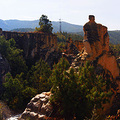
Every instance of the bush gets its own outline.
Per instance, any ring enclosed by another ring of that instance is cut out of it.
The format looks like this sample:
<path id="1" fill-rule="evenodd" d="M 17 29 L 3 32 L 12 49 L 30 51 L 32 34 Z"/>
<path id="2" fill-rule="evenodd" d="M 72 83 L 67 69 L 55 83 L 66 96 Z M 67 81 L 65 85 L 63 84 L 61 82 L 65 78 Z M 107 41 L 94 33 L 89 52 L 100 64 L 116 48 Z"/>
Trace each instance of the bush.
<path id="1" fill-rule="evenodd" d="M 31 70 L 28 72 L 27 77 L 27 85 L 31 87 L 32 87 L 37 90 L 37 93 L 40 93 L 44 91 L 49 91 L 51 87 L 49 83 L 49 78 L 51 74 L 51 70 L 47 63 L 45 63 L 45 61 L 41 59 L 37 62 L 36 62 L 35 66 L 32 66 Z"/>
<path id="2" fill-rule="evenodd" d="M 74 69 L 70 69 L 70 71 L 69 73 L 65 71 L 67 70 L 69 65 L 67 61 L 63 58 L 54 68 L 51 79 L 50 79 L 53 85 L 52 89 L 52 93 L 51 102 L 57 106 L 58 111 L 61 116 L 68 120 L 70 120 L 76 117 L 76 119 L 81 120 L 85 118 L 86 117 L 90 118 L 95 105 L 97 108 L 101 108 L 102 103 L 105 103 L 108 99 L 111 94 L 106 88 L 107 85 L 105 84 L 107 83 L 102 77 L 95 74 L 94 73 L 94 67 L 92 66 L 88 63 L 83 67 L 80 67 L 78 73 L 75 72 Z"/>
<path id="3" fill-rule="evenodd" d="M 40 59 L 36 64 L 32 66 L 32 67 L 29 72 L 28 69 L 28 65 L 27 67 L 26 62 L 22 54 L 23 50 L 16 48 L 16 43 L 14 39 L 6 40 L 4 36 L 0 36 L 0 51 L 2 55 L 3 56 L 8 60 L 10 67 L 11 72 L 7 74 L 5 80 L 3 84 L 4 90 L 1 96 L 1 99 L 5 101 L 8 105 L 11 108 L 15 110 L 18 109 L 23 109 L 33 96 L 34 96 L 38 93 L 40 93 L 44 91 L 49 91 L 51 87 L 51 86 L 49 83 L 49 77 L 51 74 L 51 70 L 49 66 L 44 61 Z"/>
<path id="4" fill-rule="evenodd" d="M 31 98 L 37 94 L 36 90 L 35 89 L 31 87 L 31 88 L 27 86 L 24 86 L 25 82 L 22 78 L 22 72 L 19 76 L 18 74 L 14 79 L 10 73 L 9 72 L 6 76 L 5 82 L 3 83 L 4 89 L 4 91 L 2 99 L 7 103 L 9 107 L 15 110 L 24 109 L 24 108 Z"/>
<path id="5" fill-rule="evenodd" d="M 6 40 L 4 36 L 0 36 L 0 52 L 2 55 L 3 56 L 8 60 L 11 70 L 11 73 L 14 78 L 16 75 L 21 73 L 22 72 L 26 73 L 28 69 L 26 65 L 26 63 L 22 55 L 23 50 L 19 49 L 15 47 L 16 43 L 14 39 Z"/>

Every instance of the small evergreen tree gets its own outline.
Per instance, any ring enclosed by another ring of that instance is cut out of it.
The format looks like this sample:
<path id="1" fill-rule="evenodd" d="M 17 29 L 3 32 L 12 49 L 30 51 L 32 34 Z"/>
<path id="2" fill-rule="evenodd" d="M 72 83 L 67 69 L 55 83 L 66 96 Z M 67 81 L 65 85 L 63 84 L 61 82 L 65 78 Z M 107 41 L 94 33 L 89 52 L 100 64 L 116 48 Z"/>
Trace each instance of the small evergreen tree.
<path id="1" fill-rule="evenodd" d="M 22 72 L 26 73 L 28 68 L 27 67 L 26 63 L 22 55 L 23 50 L 19 49 L 15 47 L 16 43 L 14 39 L 13 38 L 9 40 L 6 40 L 4 36 L 0 36 L 0 52 L 2 55 L 3 56 L 8 60 L 11 70 L 11 74 L 12 74 L 14 78 L 17 74 L 20 74 Z"/>
<path id="2" fill-rule="evenodd" d="M 2 100 L 3 100 L 7 103 L 9 107 L 15 110 L 24 109 L 26 105 L 30 100 L 31 98 L 37 94 L 36 90 L 35 89 L 31 87 L 25 86 L 25 80 L 24 82 L 22 75 L 23 77 L 23 73 L 19 74 L 18 73 L 14 79 L 10 73 L 9 73 L 7 74 L 6 75 L 5 82 L 3 83 L 4 89 L 3 95 L 2 96 Z"/>
<path id="3" fill-rule="evenodd" d="M 45 61 L 41 59 L 37 62 L 36 62 L 35 66 L 32 66 L 31 70 L 28 72 L 27 77 L 28 86 L 32 87 L 36 89 L 38 93 L 40 93 L 44 91 L 49 91 L 51 87 L 48 80 L 51 74 L 51 70 L 47 63 L 45 63 Z"/>

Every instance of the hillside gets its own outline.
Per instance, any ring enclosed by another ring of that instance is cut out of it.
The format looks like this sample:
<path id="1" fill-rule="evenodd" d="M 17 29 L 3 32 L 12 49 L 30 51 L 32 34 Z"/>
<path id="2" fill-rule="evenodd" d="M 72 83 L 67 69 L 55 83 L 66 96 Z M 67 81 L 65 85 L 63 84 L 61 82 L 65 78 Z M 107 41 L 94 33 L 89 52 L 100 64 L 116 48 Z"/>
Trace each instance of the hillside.
<path id="1" fill-rule="evenodd" d="M 0 26 L 3 30 L 8 31 L 15 29 L 22 28 L 30 28 L 35 29 L 35 27 L 39 27 L 39 20 L 29 21 L 15 20 L 0 20 Z M 78 32 L 82 31 L 82 26 L 80 25 L 76 25 L 65 22 L 63 22 L 61 23 L 62 27 L 62 33 L 63 31 L 66 32 Z M 59 31 L 59 22 L 53 21 L 52 20 L 53 29 L 54 27 L 53 32 L 55 32 Z"/>
<path id="2" fill-rule="evenodd" d="M 117 31 L 110 31 L 108 32 L 109 34 L 110 39 L 110 43 L 115 44 L 120 44 L 120 30 L 115 30 Z"/>
<path id="3" fill-rule="evenodd" d="M 79 25 L 71 24 L 66 22 L 62 22 L 61 25 L 62 32 L 76 32 L 74 33 L 79 32 L 83 31 L 83 26 Z M 60 26 L 59 22 L 53 22 L 55 21 L 52 22 L 53 26 L 53 32 L 55 32 L 59 31 L 60 27 L 58 26 Z"/>
<path id="4" fill-rule="evenodd" d="M 28 28 L 17 28 L 10 31 L 15 32 L 34 32 L 35 30 L 36 29 Z"/>

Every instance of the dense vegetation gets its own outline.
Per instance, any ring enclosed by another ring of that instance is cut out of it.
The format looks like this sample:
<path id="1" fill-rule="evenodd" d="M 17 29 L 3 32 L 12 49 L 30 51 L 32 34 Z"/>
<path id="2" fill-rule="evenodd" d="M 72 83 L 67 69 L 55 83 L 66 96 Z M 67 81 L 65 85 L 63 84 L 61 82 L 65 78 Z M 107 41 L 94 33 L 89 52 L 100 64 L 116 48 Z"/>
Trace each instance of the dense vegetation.
<path id="1" fill-rule="evenodd" d="M 33 96 L 34 96 L 38 93 L 40 93 L 44 91 L 49 91 L 51 87 L 49 83 L 48 84 L 48 79 L 51 73 L 51 71 L 47 64 L 42 60 L 38 61 L 34 67 L 33 65 L 31 69 L 27 74 L 25 78 L 23 71 L 21 74 L 17 74 L 14 78 L 9 72 L 6 76 L 5 82 L 3 84 L 4 88 L 4 92 L 2 98 L 12 109 L 23 109 Z"/>
<path id="2" fill-rule="evenodd" d="M 57 110 L 59 114 L 67 120 L 72 120 L 75 116 L 77 120 L 82 120 L 86 117 L 90 118 L 94 107 L 99 108 L 101 108 L 104 103 L 108 100 L 111 95 L 111 92 L 109 91 L 110 85 L 110 79 L 106 80 L 101 76 L 94 74 L 94 67 L 89 64 L 91 63 L 87 62 L 85 66 L 79 68 L 79 73 L 76 73 L 73 68 L 72 70 L 71 68 L 70 72 L 66 72 L 66 71 L 69 67 L 69 63 L 63 57 L 57 65 L 54 66 L 54 69 L 50 78 L 51 81 L 53 86 L 52 88 L 52 92 L 53 94 L 51 98 L 52 103 L 56 105 L 57 107 L 56 112 Z"/>
<path id="3" fill-rule="evenodd" d="M 110 47 L 114 54 L 117 58 L 120 57 L 120 44 L 110 44 Z"/>
<path id="4" fill-rule="evenodd" d="M 58 33 L 54 33 L 58 36 L 57 37 L 58 42 L 66 42 L 66 39 L 67 41 L 69 37 L 71 37 L 73 41 L 78 40 L 82 41 L 83 40 L 83 36 L 82 36 L 78 34 L 73 33 L 61 32 L 62 33 L 56 32 Z"/>
<path id="5" fill-rule="evenodd" d="M 45 91 L 49 91 L 51 87 L 48 82 L 48 79 L 51 73 L 51 69 L 49 67 L 44 61 L 40 59 L 35 65 L 29 65 L 32 66 L 31 68 L 30 67 L 26 65 L 26 61 L 23 56 L 22 54 L 23 50 L 16 48 L 16 43 L 14 39 L 6 40 L 2 35 L 0 38 L 0 51 L 3 57 L 4 57 L 8 60 L 11 70 L 6 76 L 5 81 L 3 84 L 4 90 L 2 94 L 1 95 L 2 100 L 3 100 L 13 109 L 20 109 L 24 108 L 31 98 L 37 94 L 38 93 Z M 29 70 L 28 71 L 28 67 L 30 68 Z"/>

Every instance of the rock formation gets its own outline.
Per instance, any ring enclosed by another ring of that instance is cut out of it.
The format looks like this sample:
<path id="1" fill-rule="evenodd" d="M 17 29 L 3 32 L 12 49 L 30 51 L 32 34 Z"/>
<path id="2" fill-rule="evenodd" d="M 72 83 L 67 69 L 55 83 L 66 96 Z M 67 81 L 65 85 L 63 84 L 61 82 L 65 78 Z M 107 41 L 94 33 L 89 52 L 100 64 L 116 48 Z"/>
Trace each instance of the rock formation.
<path id="1" fill-rule="evenodd" d="M 74 42 L 70 39 L 68 39 L 67 44 L 67 49 L 65 53 L 68 54 L 74 54 L 75 56 L 74 52 L 77 51 L 76 54 L 79 50 L 80 51 L 78 55 L 76 56 L 71 65 L 71 67 L 76 67 L 75 63 L 76 64 L 79 65 L 87 60 L 92 61 L 96 61 L 97 63 L 97 65 L 101 65 L 103 68 L 111 73 L 113 78 L 116 79 L 119 77 L 119 73 L 120 73 L 118 65 L 115 57 L 112 51 L 110 50 L 109 45 L 109 36 L 107 31 L 107 27 L 104 26 L 100 24 L 98 24 L 94 21 L 95 19 L 93 19 L 93 22 L 90 21 L 84 25 L 83 29 L 84 31 L 84 40 L 89 42 L 85 42 L 77 41 Z M 74 51 L 74 49 L 70 49 L 71 44 L 75 45 L 77 48 L 78 49 Z M 94 16 L 92 17 L 94 18 Z"/>
<path id="2" fill-rule="evenodd" d="M 0 30 L 0 35 L 4 35 L 6 39 L 7 40 L 8 40 L 12 38 L 14 38 L 16 42 L 17 46 L 17 48 L 22 49 L 23 49 L 23 53 L 24 57 L 28 62 L 29 65 L 29 61 L 33 61 L 35 62 L 39 60 L 40 58 L 44 60 L 52 67 L 54 63 L 57 63 L 59 58 L 62 54 L 61 53 L 57 51 L 57 36 L 51 33 L 37 32 L 16 32 L 4 31 Z M 51 59 L 51 55 L 53 56 Z M 55 53 L 54 55 L 52 54 Z"/>
<path id="3" fill-rule="evenodd" d="M 107 31 L 107 27 L 104 26 L 100 24 L 97 24 L 94 20 L 94 16 L 93 18 L 93 22 L 91 22 L 91 20 L 87 23 L 85 24 L 83 28 L 84 30 L 84 38 L 86 41 L 87 39 L 90 44 L 90 49 L 88 45 L 88 44 L 84 43 L 87 45 L 85 45 L 83 54 L 81 56 L 87 60 L 94 61 L 92 60 L 97 60 L 97 64 L 99 64 L 105 69 L 106 69 L 111 72 L 112 75 L 115 80 L 118 76 L 119 78 L 119 73 L 120 73 L 118 65 L 115 57 L 112 53 L 109 47 L 109 36 Z M 88 53 L 85 52 L 87 52 L 93 55 L 88 56 L 90 57 L 84 56 Z M 90 50 L 91 47 L 91 52 Z"/>
<path id="4" fill-rule="evenodd" d="M 83 51 L 81 51 L 73 61 L 71 65 L 71 67 L 75 69 L 77 73 L 77 71 L 80 65 L 85 63 L 87 61 L 85 60 L 90 61 L 94 64 L 97 74 L 102 74 L 100 73 L 104 72 L 105 77 L 109 77 L 109 79 L 111 79 L 112 84 L 112 88 L 115 94 L 111 97 L 110 102 L 109 104 L 104 105 L 104 109 L 102 113 L 108 114 L 112 114 L 118 110 L 120 106 L 120 101 L 119 103 L 120 97 L 120 78 L 119 76 L 120 72 L 119 67 L 117 63 L 116 59 L 112 51 L 110 50 L 109 45 L 109 36 L 107 31 L 107 27 L 104 26 L 100 24 L 98 24 L 94 22 L 93 25 L 92 25 L 85 29 L 87 29 L 86 31 L 84 28 L 84 39 L 88 41 L 88 42 L 84 43 L 85 47 L 84 45 Z M 87 24 L 91 24 L 90 21 Z M 91 35 L 93 32 L 93 36 Z M 91 42 L 89 41 L 94 40 Z M 84 25 L 86 26 L 86 24 Z M 88 34 L 90 35 L 87 35 Z M 91 39 L 92 38 L 94 39 Z"/>
<path id="5" fill-rule="evenodd" d="M 20 118 L 18 119 L 20 120 L 24 120 L 28 119 L 33 120 L 43 120 L 51 115 L 51 114 L 53 110 L 52 106 L 51 105 L 49 100 L 50 98 L 51 93 L 49 92 L 44 92 L 42 93 L 37 95 L 33 98 L 31 100 L 28 104 L 26 109 L 25 110 L 22 114 Z"/>
<path id="6" fill-rule="evenodd" d="M 75 55 L 79 53 L 77 52 L 82 50 L 84 46 L 83 47 L 83 42 L 81 41 L 76 41 L 78 40 L 75 41 L 74 42 L 70 36 L 66 42 L 65 52 L 64 50 L 64 52 L 68 54 L 74 54 Z"/>
<path id="7" fill-rule="evenodd" d="M 90 20 L 83 28 L 84 28 L 84 39 L 85 41 L 83 42 L 84 46 L 83 50 L 81 51 L 76 55 L 71 56 L 71 64 L 70 68 L 74 68 L 77 73 L 79 66 L 80 66 L 87 62 L 85 61 L 89 61 L 94 64 L 96 71 L 94 71 L 98 74 L 104 73 L 104 77 L 106 77 L 111 80 L 112 84 L 112 86 L 111 86 L 114 92 L 114 94 L 111 99 L 109 104 L 104 105 L 105 109 L 104 108 L 103 113 L 109 113 L 109 115 L 112 110 L 114 110 L 116 114 L 116 111 L 119 109 L 120 105 L 120 82 L 119 74 L 120 72 L 116 59 L 109 47 L 109 36 L 107 31 L 107 27 L 104 26 L 100 24 L 95 23 L 94 18 L 94 16 L 92 16 L 93 18 L 93 22 L 92 24 Z M 46 93 L 41 93 L 43 94 L 38 95 L 34 98 L 31 101 L 23 113 L 21 118 L 25 118 L 27 115 L 34 119 L 40 117 L 44 116 L 44 117 L 49 115 L 52 111 L 52 107 L 51 105 L 49 110 L 48 108 L 50 107 L 43 107 L 45 108 L 43 111 L 42 107 L 47 105 L 49 100 L 47 99 L 46 98 Z M 70 50 L 71 51 L 65 52 L 68 53 L 68 55 L 64 53 L 63 54 L 63 55 L 69 58 L 70 57 L 69 54 L 72 54 L 75 52 Z M 70 46 L 72 43 L 71 38 L 67 46 Z M 48 110 L 50 112 L 47 112 L 47 108 Z M 82 47 L 82 44 L 78 44 L 81 45 Z M 42 97 L 39 96 L 43 95 L 42 96 Z M 42 119 L 44 118 L 39 118 Z M 45 100 L 45 104 L 44 102 Z M 39 106 L 38 104 L 39 102 Z M 77 45 L 76 46 L 77 48 Z M 69 73 L 69 70 L 68 71 Z"/>
<path id="8" fill-rule="evenodd" d="M 77 73 L 79 66 L 80 66 L 87 62 L 85 61 L 90 61 L 94 66 L 96 70 L 94 71 L 98 74 L 104 74 L 104 77 L 106 77 L 110 79 L 112 83 L 112 88 L 115 94 L 112 97 L 109 104 L 104 105 L 105 109 L 104 109 L 103 113 L 107 113 L 112 114 L 114 109 L 115 113 L 120 106 L 120 101 L 119 103 L 120 97 L 120 75 L 119 77 L 120 72 L 119 67 L 117 63 L 116 58 L 111 50 L 110 51 L 109 44 L 109 36 L 107 31 L 107 27 L 104 26 L 100 24 L 95 23 L 95 20 L 94 23 L 89 23 L 91 22 L 90 20 L 83 28 L 84 30 L 84 38 L 85 42 L 83 42 L 84 46 L 83 50 L 78 53 L 77 56 L 72 57 L 74 58 L 72 63 L 71 64 L 70 68 L 74 68 Z M 85 27 L 87 25 L 86 29 Z M 69 70 L 68 71 L 69 73 Z"/>
<path id="9" fill-rule="evenodd" d="M 49 49 L 48 50 L 53 47 L 56 47 L 57 45 L 57 39 L 56 35 L 55 35 L 51 33 L 51 34 L 40 32 L 14 32 L 6 31 L 2 31 L 2 35 L 4 35 L 7 40 L 12 39 L 10 38 L 14 38 L 16 42 L 18 48 L 23 49 L 25 58 L 34 58 L 36 56 L 40 56 L 42 55 L 43 58 L 45 57 L 44 54 L 44 53 L 42 54 L 41 53 L 41 51 L 43 52 L 43 49 L 45 53 L 46 51 L 45 49 Z"/>

